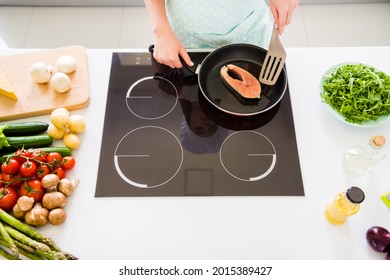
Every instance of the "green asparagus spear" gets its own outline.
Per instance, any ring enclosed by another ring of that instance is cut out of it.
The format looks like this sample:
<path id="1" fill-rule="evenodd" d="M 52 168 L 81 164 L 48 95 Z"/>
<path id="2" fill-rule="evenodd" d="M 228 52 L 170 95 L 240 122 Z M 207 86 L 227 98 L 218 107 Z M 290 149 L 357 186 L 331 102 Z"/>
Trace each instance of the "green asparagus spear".
<path id="1" fill-rule="evenodd" d="M 19 231 L 26 237 L 30 237 L 34 241 L 48 245 L 52 250 L 59 253 L 55 258 L 62 259 L 64 255 L 68 260 L 77 260 L 78 258 L 69 253 L 63 251 L 58 247 L 57 247 L 52 239 L 41 234 L 34 229 L 28 226 L 22 222 L 18 220 L 0 208 L 0 220 L 13 227 L 15 231 L 15 235 Z M 41 250 L 44 251 L 46 250 Z"/>
<path id="2" fill-rule="evenodd" d="M 56 251 L 57 252 L 61 253 L 65 256 L 67 260 L 77 260 L 79 259 L 75 256 L 67 252 L 63 251 L 58 247 L 54 245 L 55 246 L 50 246 L 52 250 Z"/>
<path id="3" fill-rule="evenodd" d="M 27 257 L 28 259 L 33 260 L 43 260 L 45 259 L 36 254 L 28 251 L 22 248 L 19 248 L 19 250 L 20 254 L 21 254 Z"/>
<path id="4" fill-rule="evenodd" d="M 63 254 L 60 252 L 51 251 L 47 251 L 35 250 L 35 253 L 40 256 L 48 260 L 67 260 L 67 259 L 64 254 Z"/>
<path id="5" fill-rule="evenodd" d="M 32 228 L 28 226 L 22 222 L 18 220 L 0 208 L 0 220 L 1 220 L 18 230 L 33 239 L 39 242 L 41 242 L 51 246 L 55 246 L 55 245 L 54 241 L 50 238 L 43 235 L 39 233 Z"/>
<path id="6" fill-rule="evenodd" d="M 38 241 L 34 240 L 13 228 L 8 225 L 4 225 L 5 228 L 9 235 L 13 238 L 23 243 L 39 250 L 46 252 L 50 251 L 50 247 L 47 245 Z"/>
<path id="7" fill-rule="evenodd" d="M 7 259 L 10 260 L 16 260 L 19 258 L 16 258 L 12 255 L 10 254 L 6 251 L 0 247 L 0 256 L 2 256 Z"/>
<path id="8" fill-rule="evenodd" d="M 8 243 L 10 245 L 6 247 L 9 247 L 13 256 L 17 259 L 19 258 L 19 253 L 18 249 L 13 241 L 13 240 L 9 235 L 7 231 L 6 231 L 2 222 L 0 220 L 0 237 L 2 237 L 4 241 Z"/>
<path id="9" fill-rule="evenodd" d="M 29 259 L 34 260 L 42 260 L 45 259 L 35 254 L 34 251 L 35 249 L 16 240 L 14 240 L 14 242 L 18 248 L 19 253 L 25 256 Z M 6 247 L 10 246 L 9 245 L 7 242 L 0 238 L 0 244 L 5 246 Z M 18 246 L 21 245 L 23 246 Z"/>

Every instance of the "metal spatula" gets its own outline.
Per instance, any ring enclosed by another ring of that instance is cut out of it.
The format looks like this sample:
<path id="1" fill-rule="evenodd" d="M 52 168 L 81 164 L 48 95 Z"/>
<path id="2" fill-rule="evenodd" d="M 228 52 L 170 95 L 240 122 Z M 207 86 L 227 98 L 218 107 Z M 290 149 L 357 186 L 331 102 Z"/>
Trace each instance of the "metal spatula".
<path id="1" fill-rule="evenodd" d="M 264 84 L 269 85 L 273 85 L 275 84 L 284 65 L 286 57 L 286 53 L 284 48 L 279 38 L 277 26 L 274 23 L 274 26 L 270 42 L 269 47 L 260 72 L 259 81 Z"/>

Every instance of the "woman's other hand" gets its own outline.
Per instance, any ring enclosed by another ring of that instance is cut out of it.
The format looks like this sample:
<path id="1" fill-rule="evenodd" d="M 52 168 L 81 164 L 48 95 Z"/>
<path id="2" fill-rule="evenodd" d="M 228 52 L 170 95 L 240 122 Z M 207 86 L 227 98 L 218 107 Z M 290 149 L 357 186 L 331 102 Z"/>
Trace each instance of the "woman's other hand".
<path id="1" fill-rule="evenodd" d="M 291 22 L 292 16 L 294 11 L 298 5 L 300 1 L 301 0 L 270 0 L 270 7 L 274 20 L 278 27 L 278 30 L 280 35 L 284 32 L 285 26 L 290 24 Z"/>

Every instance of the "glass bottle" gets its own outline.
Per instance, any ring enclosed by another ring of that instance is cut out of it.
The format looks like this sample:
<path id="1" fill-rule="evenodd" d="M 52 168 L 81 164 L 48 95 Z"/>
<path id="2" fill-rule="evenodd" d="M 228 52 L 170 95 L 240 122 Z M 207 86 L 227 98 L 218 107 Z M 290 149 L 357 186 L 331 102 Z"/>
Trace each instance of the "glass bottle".
<path id="1" fill-rule="evenodd" d="M 385 157 L 381 149 L 385 144 L 385 137 L 380 135 L 381 136 L 374 136 L 370 137 L 367 145 L 363 146 L 354 146 L 348 149 L 344 155 L 343 160 L 343 166 L 346 171 L 354 175 L 366 175 L 370 173 L 377 162 L 381 160 Z"/>
<path id="2" fill-rule="evenodd" d="M 346 222 L 349 216 L 356 214 L 360 208 L 360 203 L 362 203 L 365 197 L 364 193 L 359 187 L 355 187 L 355 186 L 348 189 L 347 191 L 337 194 L 335 198 L 331 204 L 327 205 L 325 212 L 325 215 L 329 222 L 333 224 L 338 225 L 342 224 Z"/>

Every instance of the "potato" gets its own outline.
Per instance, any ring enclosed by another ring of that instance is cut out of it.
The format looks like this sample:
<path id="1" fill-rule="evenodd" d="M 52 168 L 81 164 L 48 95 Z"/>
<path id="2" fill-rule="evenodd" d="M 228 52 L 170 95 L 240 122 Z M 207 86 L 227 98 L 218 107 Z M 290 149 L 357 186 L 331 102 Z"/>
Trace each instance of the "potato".
<path id="1" fill-rule="evenodd" d="M 86 118 L 80 115 L 71 115 L 69 118 L 69 125 L 68 127 L 71 132 L 76 134 L 84 132 L 84 131 L 86 128 Z"/>
<path id="2" fill-rule="evenodd" d="M 55 126 L 52 124 L 50 124 L 48 128 L 48 133 L 52 138 L 57 139 L 62 139 L 66 132 L 66 130 L 64 129 L 60 129 Z"/>
<path id="3" fill-rule="evenodd" d="M 51 116 L 51 121 L 54 126 L 61 130 L 66 130 L 69 124 L 69 122 L 70 112 L 65 108 L 59 108 L 52 111 Z"/>
<path id="4" fill-rule="evenodd" d="M 61 107 L 56 109 L 55 109 L 51 112 L 51 116 L 52 115 L 59 113 L 67 113 L 69 115 L 70 113 L 68 109 Z"/>
<path id="5" fill-rule="evenodd" d="M 71 132 L 67 132 L 64 136 L 63 139 L 63 143 L 64 141 L 65 146 L 73 150 L 74 150 L 78 149 L 81 143 L 80 138 L 75 134 Z"/>

